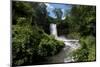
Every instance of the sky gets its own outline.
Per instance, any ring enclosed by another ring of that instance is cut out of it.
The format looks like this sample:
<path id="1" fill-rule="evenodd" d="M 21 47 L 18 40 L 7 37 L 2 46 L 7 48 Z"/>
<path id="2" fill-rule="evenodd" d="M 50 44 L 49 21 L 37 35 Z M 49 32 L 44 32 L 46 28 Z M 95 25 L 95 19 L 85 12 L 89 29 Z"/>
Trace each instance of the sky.
<path id="1" fill-rule="evenodd" d="M 46 8 L 49 13 L 49 17 L 50 16 L 54 18 L 56 18 L 56 17 L 52 11 L 56 8 L 60 8 L 62 10 L 63 14 L 62 18 L 64 21 L 65 18 L 64 13 L 65 15 L 65 10 L 67 10 L 71 9 L 71 5 L 67 4 L 58 4 L 50 3 L 46 3 L 44 4 L 48 7 Z"/>

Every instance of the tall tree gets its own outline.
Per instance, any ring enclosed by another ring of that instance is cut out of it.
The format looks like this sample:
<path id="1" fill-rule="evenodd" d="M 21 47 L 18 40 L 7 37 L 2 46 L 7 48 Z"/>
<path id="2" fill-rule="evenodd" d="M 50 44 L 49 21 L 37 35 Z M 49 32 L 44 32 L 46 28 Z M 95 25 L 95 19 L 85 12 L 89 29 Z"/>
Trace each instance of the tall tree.
<path id="1" fill-rule="evenodd" d="M 95 11 L 96 13 L 96 7 L 92 6 L 86 6 L 80 5 L 74 6 L 73 4 L 71 11 L 70 10 L 70 15 L 68 15 L 66 21 L 70 22 L 68 23 L 70 28 L 70 32 L 76 32 L 74 31 L 79 32 L 82 34 L 80 35 L 91 35 L 89 34 L 95 35 L 95 31 L 96 20 L 96 16 Z M 94 32 L 91 31 L 93 31 L 94 29 Z"/>
<path id="2" fill-rule="evenodd" d="M 62 17 L 63 13 L 60 8 L 55 8 L 53 11 L 54 15 L 55 13 L 56 19 L 56 23 L 61 22 Z"/>
<path id="3" fill-rule="evenodd" d="M 57 18 L 57 19 L 61 19 L 62 17 L 63 12 L 62 12 L 60 8 L 55 8 L 53 11 L 55 15 Z"/>

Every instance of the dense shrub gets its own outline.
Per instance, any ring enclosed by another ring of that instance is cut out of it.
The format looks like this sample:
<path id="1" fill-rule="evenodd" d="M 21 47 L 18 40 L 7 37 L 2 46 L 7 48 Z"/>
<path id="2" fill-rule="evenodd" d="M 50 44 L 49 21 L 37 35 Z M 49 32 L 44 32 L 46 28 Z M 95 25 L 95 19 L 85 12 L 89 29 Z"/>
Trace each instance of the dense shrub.
<path id="1" fill-rule="evenodd" d="M 38 49 L 39 47 L 38 53 L 39 55 L 44 56 L 50 56 L 54 55 L 60 51 L 58 50 L 62 50 L 61 49 L 64 45 L 64 43 L 56 40 L 55 41 L 54 37 L 46 35 L 41 39 Z"/>
<path id="2" fill-rule="evenodd" d="M 73 52 L 73 55 L 75 60 L 80 62 L 81 60 L 81 62 L 86 61 L 95 61 L 96 60 L 96 56 L 95 52 L 96 54 L 95 49 L 96 49 L 95 45 L 96 43 L 95 42 L 95 38 L 92 36 L 88 36 L 86 37 L 82 37 L 80 40 L 80 42 L 81 48 L 80 48 L 77 50 Z"/>
<path id="3" fill-rule="evenodd" d="M 33 54 L 33 51 L 32 51 L 33 49 L 32 47 L 34 44 L 33 44 L 34 42 L 31 44 L 31 41 L 30 40 L 31 40 L 31 36 L 32 36 L 32 29 L 29 26 L 23 26 L 21 27 L 21 26 L 17 25 L 13 27 L 13 35 L 12 36 L 13 38 L 12 38 L 12 50 L 13 52 L 12 53 L 13 55 L 12 56 L 13 56 L 13 63 L 14 65 L 19 65 L 25 63 L 28 59 L 27 57 L 28 57 L 28 55 L 32 55 Z M 34 41 L 35 41 L 35 40 Z"/>
<path id="4" fill-rule="evenodd" d="M 64 45 L 63 42 L 60 42 L 54 39 L 55 38 L 51 36 L 46 34 L 47 33 L 43 32 L 43 30 L 38 28 L 37 26 L 25 25 L 24 26 L 22 25 L 23 26 L 18 25 L 14 25 L 13 27 L 13 31 L 12 31 L 13 33 L 12 38 L 13 36 L 12 41 L 12 49 L 13 53 L 12 51 L 13 56 L 12 54 L 13 58 L 13 65 L 22 65 L 27 63 L 28 64 L 34 64 L 36 62 L 38 63 L 39 62 L 41 58 L 45 58 L 47 56 L 52 56 L 59 52 Z"/>

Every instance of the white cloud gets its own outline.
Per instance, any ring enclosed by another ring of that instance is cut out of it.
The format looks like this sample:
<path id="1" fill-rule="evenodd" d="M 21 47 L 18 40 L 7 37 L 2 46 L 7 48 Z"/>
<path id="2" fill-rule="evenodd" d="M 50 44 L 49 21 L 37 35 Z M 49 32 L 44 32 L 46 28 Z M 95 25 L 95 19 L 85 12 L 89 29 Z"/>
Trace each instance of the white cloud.
<path id="1" fill-rule="evenodd" d="M 54 8 L 54 7 L 47 3 L 44 4 L 48 7 L 46 8 Z"/>
<path id="2" fill-rule="evenodd" d="M 60 9 L 64 12 L 66 10 L 62 9 Z"/>
<path id="3" fill-rule="evenodd" d="M 63 20 L 67 17 L 64 17 L 66 16 L 62 17 L 62 21 Z"/>

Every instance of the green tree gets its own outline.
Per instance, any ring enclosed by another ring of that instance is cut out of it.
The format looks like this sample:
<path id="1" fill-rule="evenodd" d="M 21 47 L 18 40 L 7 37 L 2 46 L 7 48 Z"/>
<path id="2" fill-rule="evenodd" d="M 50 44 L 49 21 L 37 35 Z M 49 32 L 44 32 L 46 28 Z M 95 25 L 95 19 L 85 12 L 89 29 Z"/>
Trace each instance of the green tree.
<path id="1" fill-rule="evenodd" d="M 53 11 L 55 15 L 57 18 L 58 19 L 62 19 L 62 14 L 63 14 L 60 8 L 55 8 Z"/>
<path id="2" fill-rule="evenodd" d="M 55 8 L 53 11 L 53 12 L 56 17 L 55 23 L 56 21 L 56 23 L 60 23 L 61 22 L 63 13 L 60 8 Z"/>
<path id="3" fill-rule="evenodd" d="M 70 10 L 70 15 L 68 15 L 66 21 L 70 22 L 68 23 L 70 28 L 70 30 L 68 31 L 73 32 L 80 32 L 82 36 L 83 35 L 90 35 L 90 34 L 95 36 L 95 32 L 96 18 L 96 7 L 94 6 L 86 6 L 80 5 L 74 6 L 73 4 L 71 11 Z"/>
<path id="4" fill-rule="evenodd" d="M 95 61 L 96 57 L 95 54 L 96 46 L 95 48 L 96 44 L 95 41 L 96 43 L 95 37 L 96 39 L 96 29 L 95 31 L 96 27 L 95 29 L 96 25 L 96 7 L 94 6 L 90 6 L 76 5 L 78 6 L 73 5 L 71 10 L 67 16 L 66 20 L 69 28 L 68 27 L 69 31 L 69 32 L 67 36 L 69 36 L 71 38 L 79 39 L 80 41 L 81 48 L 77 50 L 76 51 L 73 56 L 75 57 L 76 61 Z"/>

